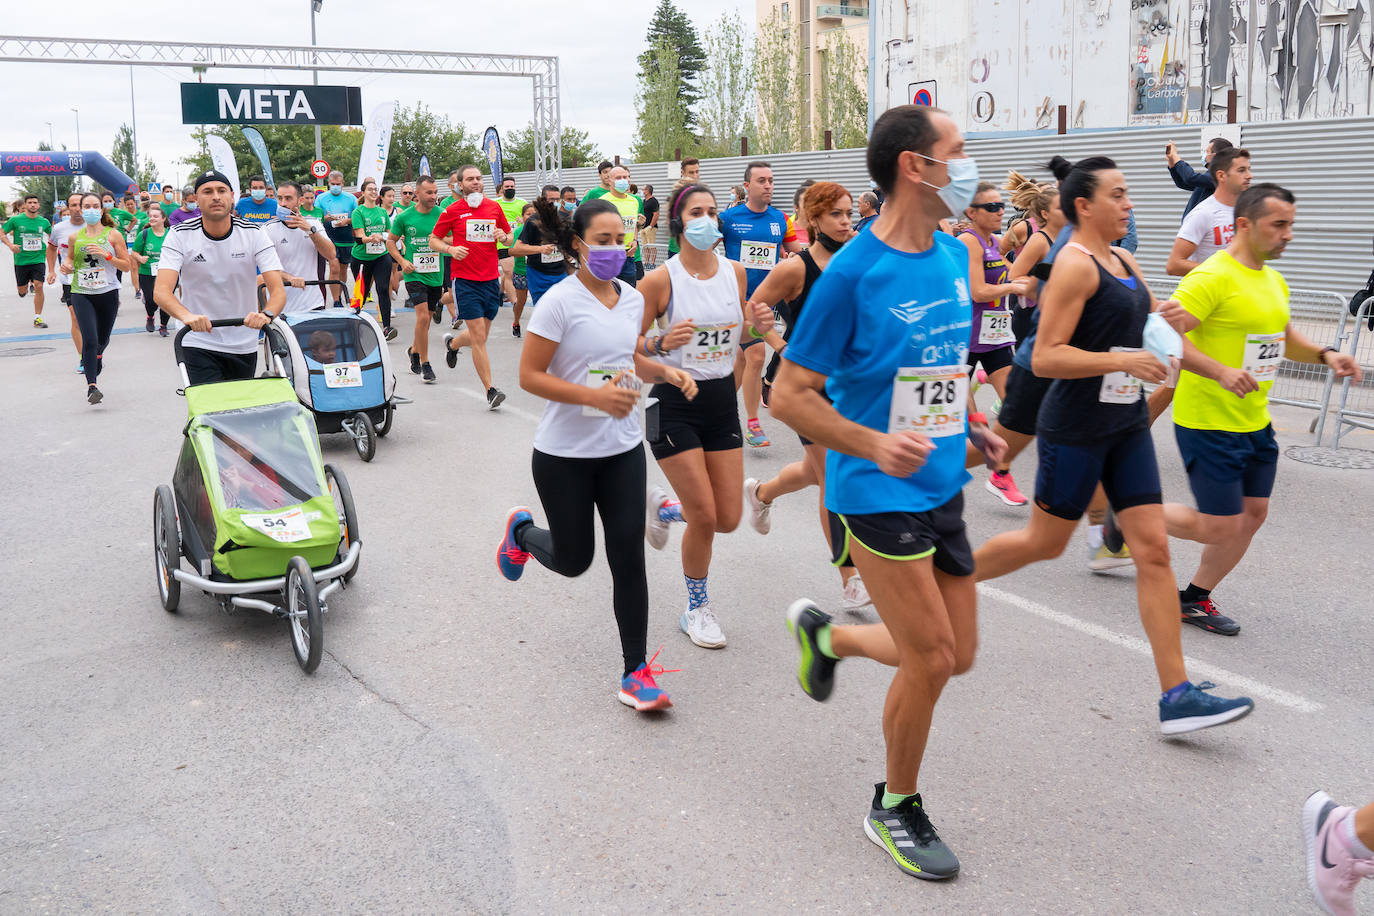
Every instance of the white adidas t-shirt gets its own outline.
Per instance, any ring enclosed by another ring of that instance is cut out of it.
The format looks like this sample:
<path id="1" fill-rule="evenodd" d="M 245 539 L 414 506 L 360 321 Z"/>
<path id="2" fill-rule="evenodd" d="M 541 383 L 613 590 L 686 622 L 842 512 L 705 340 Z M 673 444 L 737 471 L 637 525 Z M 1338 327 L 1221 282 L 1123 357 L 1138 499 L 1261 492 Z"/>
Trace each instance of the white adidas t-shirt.
<path id="1" fill-rule="evenodd" d="M 205 233 L 201 217 L 171 227 L 162 249 L 159 271 L 178 271 L 182 304 L 193 314 L 204 314 L 212 319 L 242 317 L 257 310 L 256 282 L 258 273 L 282 269 L 279 257 L 271 240 L 261 228 L 238 217 L 232 217 L 229 235 L 216 240 Z M 255 352 L 259 334 L 258 330 L 246 327 L 215 328 L 208 334 L 195 332 L 187 333 L 183 345 L 227 353 L 246 354 Z"/>
<path id="2" fill-rule="evenodd" d="M 65 219 L 52 228 L 49 238 L 49 244 L 58 250 L 56 263 L 59 268 L 68 254 L 70 238 L 85 225 L 83 224 L 73 224 L 70 219 Z M 70 286 L 73 275 L 62 272 L 58 269 L 57 274 L 63 286 Z"/>
<path id="3" fill-rule="evenodd" d="M 614 308 L 608 308 L 575 276 L 570 276 L 544 293 L 526 331 L 558 344 L 547 372 L 578 385 L 601 384 L 620 367 L 633 371 L 633 354 L 641 326 L 645 299 L 632 285 L 620 283 L 620 297 Z M 642 438 L 639 408 L 633 409 L 626 417 L 617 419 L 605 414 L 588 416 L 590 409 L 580 405 L 548 401 L 534 438 L 534 449 L 557 457 L 598 458 L 620 455 L 638 446 Z"/>
<path id="4" fill-rule="evenodd" d="M 275 247 L 283 271 L 288 275 L 314 281 L 317 277 L 318 253 L 312 237 L 308 231 L 290 227 L 280 219 L 274 219 L 261 226 Z M 325 305 L 318 286 L 311 286 L 301 289 L 288 285 L 285 289 L 286 301 L 284 312 L 299 312 L 306 311 Z M 319 220 L 306 216 L 307 221 L 319 232 L 325 231 Z"/>
<path id="5" fill-rule="evenodd" d="M 1213 196 L 1207 198 L 1191 210 L 1180 227 L 1177 237 L 1195 243 L 1198 247 L 1190 259 L 1200 264 L 1218 251 L 1228 247 L 1234 235 L 1234 207 L 1220 202 Z"/>

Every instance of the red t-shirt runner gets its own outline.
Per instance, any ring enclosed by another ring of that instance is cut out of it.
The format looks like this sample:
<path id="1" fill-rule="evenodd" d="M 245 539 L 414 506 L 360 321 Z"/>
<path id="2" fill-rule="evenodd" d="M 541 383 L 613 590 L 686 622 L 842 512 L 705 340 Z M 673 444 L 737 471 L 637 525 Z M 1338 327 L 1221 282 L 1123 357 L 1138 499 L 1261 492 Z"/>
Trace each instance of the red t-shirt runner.
<path id="1" fill-rule="evenodd" d="M 507 218 L 496 202 L 485 197 L 475 210 L 463 199 L 457 200 L 442 213 L 435 225 L 433 233 L 437 238 L 468 248 L 468 254 L 465 258 L 450 257 L 451 277 L 477 281 L 489 281 L 499 278 L 498 258 L 495 229 L 509 234 L 511 230 Z"/>

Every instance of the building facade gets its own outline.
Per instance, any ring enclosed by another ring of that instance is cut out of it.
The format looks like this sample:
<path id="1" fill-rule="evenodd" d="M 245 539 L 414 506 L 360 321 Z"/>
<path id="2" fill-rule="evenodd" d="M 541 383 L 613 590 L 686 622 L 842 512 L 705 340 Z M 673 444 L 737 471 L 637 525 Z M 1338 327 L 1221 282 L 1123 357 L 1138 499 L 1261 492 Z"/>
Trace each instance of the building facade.
<path id="1" fill-rule="evenodd" d="M 816 2 L 812 0 L 756 0 L 756 16 L 761 30 L 770 22 L 783 29 L 788 40 L 795 41 L 799 49 L 802 83 L 802 96 L 807 107 L 806 113 L 814 144 L 818 145 L 825 129 L 834 126 L 821 123 L 823 75 L 827 71 L 826 60 L 837 40 L 847 40 L 854 48 L 859 59 L 867 60 L 869 56 L 870 14 L 869 0 L 840 0 L 836 2 Z M 865 82 L 860 74 L 856 74 L 856 81 Z"/>

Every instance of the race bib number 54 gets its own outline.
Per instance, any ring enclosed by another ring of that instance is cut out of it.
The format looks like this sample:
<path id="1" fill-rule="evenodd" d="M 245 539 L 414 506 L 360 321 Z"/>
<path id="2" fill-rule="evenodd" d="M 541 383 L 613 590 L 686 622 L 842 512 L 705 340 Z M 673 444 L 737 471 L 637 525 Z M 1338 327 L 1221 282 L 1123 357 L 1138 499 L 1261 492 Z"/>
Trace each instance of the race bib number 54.
<path id="1" fill-rule="evenodd" d="M 245 525 L 260 531 L 278 542 L 290 543 L 308 539 L 312 534 L 302 510 L 298 507 L 281 513 L 263 514 L 244 514 L 239 517 Z"/>
<path id="2" fill-rule="evenodd" d="M 895 379 L 891 403 L 888 432 L 911 430 L 933 438 L 964 434 L 968 392 L 968 378 L 965 365 L 900 368 Z"/>

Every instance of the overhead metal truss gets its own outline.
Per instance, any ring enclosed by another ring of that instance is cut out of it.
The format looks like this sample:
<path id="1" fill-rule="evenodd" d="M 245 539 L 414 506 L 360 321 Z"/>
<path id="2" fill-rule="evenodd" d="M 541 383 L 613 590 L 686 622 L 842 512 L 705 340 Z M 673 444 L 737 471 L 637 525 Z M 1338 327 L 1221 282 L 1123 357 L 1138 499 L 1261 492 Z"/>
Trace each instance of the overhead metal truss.
<path id="1" fill-rule="evenodd" d="M 523 77 L 533 80 L 534 169 L 540 183 L 561 183 L 561 119 L 558 57 L 550 56 L 483 54 L 453 52 L 295 46 L 160 42 L 21 36 L 0 36 L 0 62 L 78 63 L 103 65 L 246 69 L 281 69 L 302 71 Z"/>

